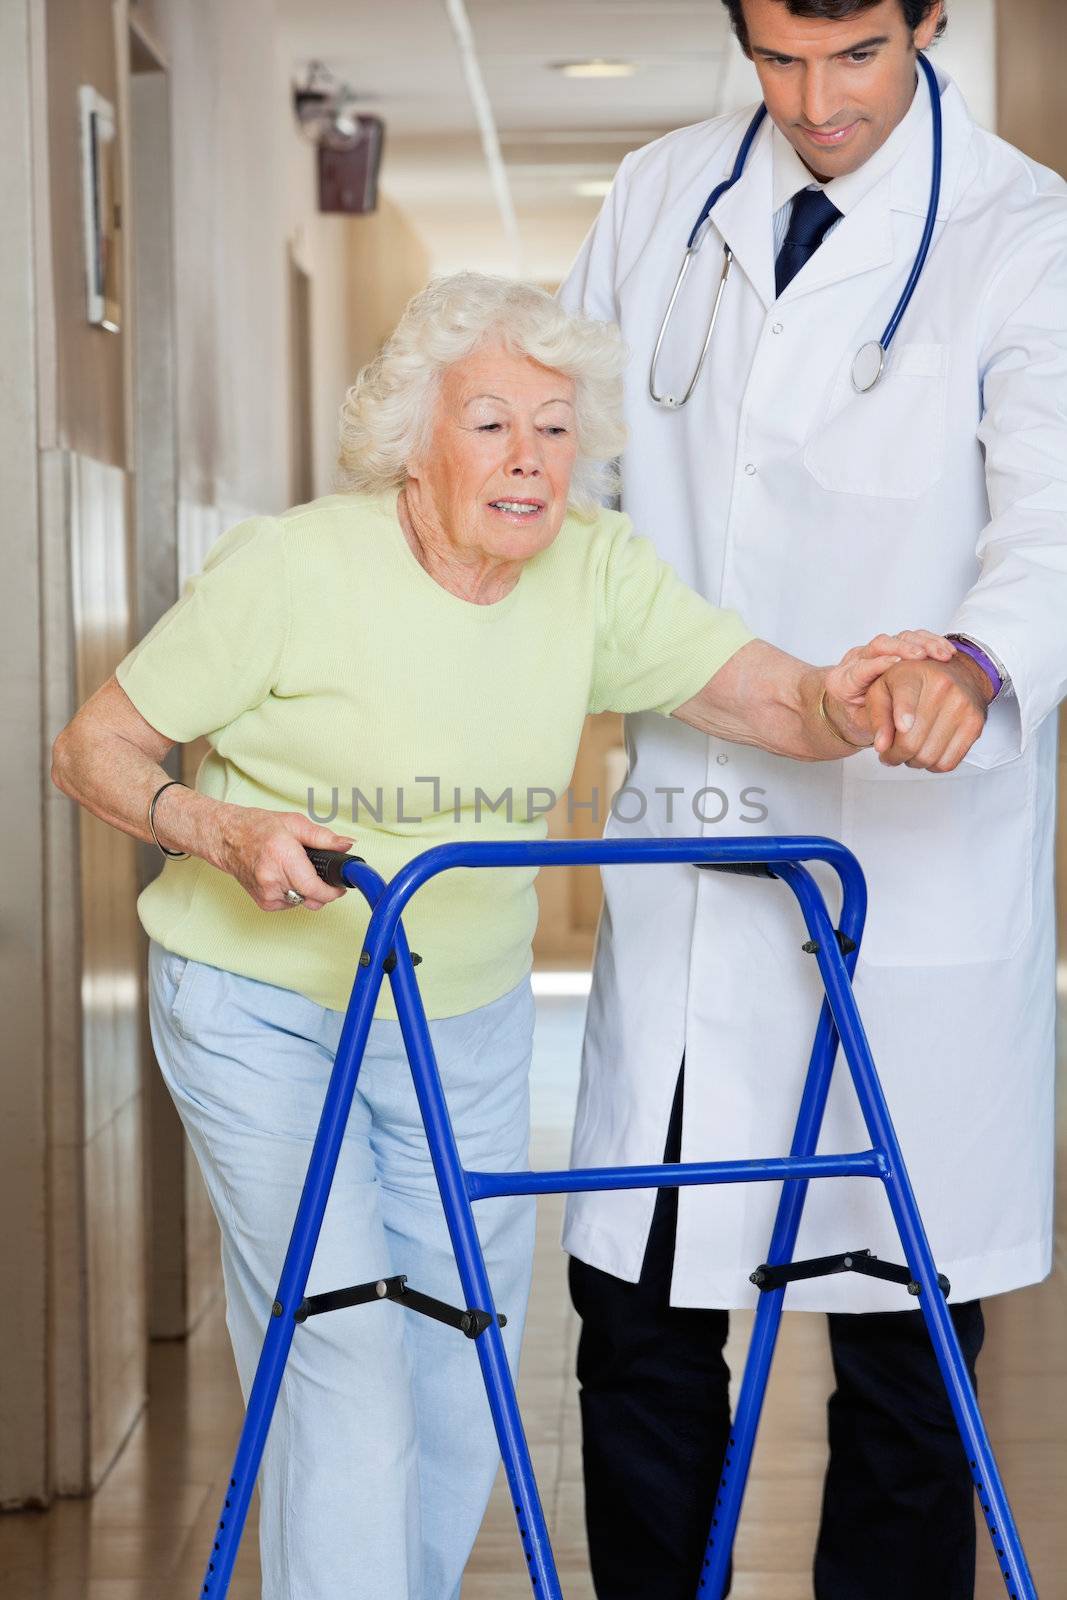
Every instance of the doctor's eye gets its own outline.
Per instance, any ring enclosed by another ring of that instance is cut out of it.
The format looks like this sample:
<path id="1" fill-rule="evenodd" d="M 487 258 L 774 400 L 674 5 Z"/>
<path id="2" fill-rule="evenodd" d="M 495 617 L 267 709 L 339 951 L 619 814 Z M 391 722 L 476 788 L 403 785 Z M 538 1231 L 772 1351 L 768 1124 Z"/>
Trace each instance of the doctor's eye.
<path id="1" fill-rule="evenodd" d="M 868 49 L 849 52 L 846 59 L 850 64 L 863 65 L 868 64 L 875 59 L 877 52 L 873 50 Z"/>

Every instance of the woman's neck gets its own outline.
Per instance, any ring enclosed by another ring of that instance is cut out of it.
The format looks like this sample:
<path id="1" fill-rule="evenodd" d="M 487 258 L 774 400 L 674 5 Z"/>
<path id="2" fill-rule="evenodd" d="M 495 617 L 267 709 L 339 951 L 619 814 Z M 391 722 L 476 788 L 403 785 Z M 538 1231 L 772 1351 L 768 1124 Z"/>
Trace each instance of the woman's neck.
<path id="1" fill-rule="evenodd" d="M 480 550 L 463 548 L 453 543 L 436 517 L 421 505 L 418 494 L 405 487 L 398 492 L 397 509 L 400 525 L 408 544 L 419 563 L 434 581 L 456 597 L 475 605 L 492 605 L 504 599 L 515 588 L 524 562 L 499 558 Z"/>

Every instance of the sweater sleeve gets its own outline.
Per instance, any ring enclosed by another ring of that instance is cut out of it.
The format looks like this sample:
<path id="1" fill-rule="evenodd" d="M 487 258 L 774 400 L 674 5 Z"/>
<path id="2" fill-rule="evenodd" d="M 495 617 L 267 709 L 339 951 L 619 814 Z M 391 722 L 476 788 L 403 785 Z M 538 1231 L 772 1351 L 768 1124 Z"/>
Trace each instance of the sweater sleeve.
<path id="1" fill-rule="evenodd" d="M 741 647 L 754 637 L 736 612 L 716 608 L 683 583 L 646 538 L 634 537 L 628 518 L 607 513 L 615 525 L 606 538 L 598 586 L 598 630 L 589 711 L 634 712 L 653 709 L 667 716 L 697 693 Z"/>
<path id="2" fill-rule="evenodd" d="M 278 682 L 288 636 L 290 607 L 282 523 L 262 516 L 236 525 L 215 544 L 201 572 L 187 583 L 181 597 L 116 668 L 117 681 L 142 716 L 165 737 L 183 743 L 224 728 L 268 698 Z"/>

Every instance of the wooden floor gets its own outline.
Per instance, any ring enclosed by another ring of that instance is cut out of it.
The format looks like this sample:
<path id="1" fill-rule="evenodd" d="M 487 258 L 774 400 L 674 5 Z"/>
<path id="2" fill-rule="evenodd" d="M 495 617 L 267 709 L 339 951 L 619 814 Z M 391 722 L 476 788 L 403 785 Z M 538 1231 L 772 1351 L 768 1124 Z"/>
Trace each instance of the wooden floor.
<path id="1" fill-rule="evenodd" d="M 0 1516 L 0 1594 L 7 1600 L 194 1600 L 240 1420 L 240 1406 L 219 1306 L 187 1343 L 153 1347 L 150 1406 L 119 1461 L 92 1502 L 64 1501 L 47 1513 Z M 983 1406 L 1028 1550 L 1041 1600 L 1067 1600 L 1067 1269 L 1062 1181 L 1056 1275 L 1038 1289 L 987 1302 L 988 1339 L 980 1368 Z M 822 1318 L 787 1316 L 738 1544 L 734 1600 L 811 1600 L 810 1557 L 819 1502 L 829 1373 Z M 564 1266 L 558 1247 L 561 1202 L 542 1201 L 535 1285 L 520 1387 L 524 1411 L 567 1600 L 593 1600 L 584 1554 L 578 1413 L 572 1371 L 576 1327 L 565 1295 Z M 566 1161 L 582 1006 L 580 999 L 540 1000 L 535 1079 L 536 1162 L 555 1165 Z M 498 1486 L 464 1584 L 463 1600 L 529 1600 L 530 1592 L 507 1499 Z M 247 1537 L 231 1592 L 235 1600 L 259 1600 L 255 1538 Z M 983 1532 L 977 1600 L 995 1600 L 1004 1593 Z M 729 1352 L 735 1373 L 742 1361 L 748 1319 L 737 1316 Z M 901 1600 L 911 1592 L 902 1567 Z"/>

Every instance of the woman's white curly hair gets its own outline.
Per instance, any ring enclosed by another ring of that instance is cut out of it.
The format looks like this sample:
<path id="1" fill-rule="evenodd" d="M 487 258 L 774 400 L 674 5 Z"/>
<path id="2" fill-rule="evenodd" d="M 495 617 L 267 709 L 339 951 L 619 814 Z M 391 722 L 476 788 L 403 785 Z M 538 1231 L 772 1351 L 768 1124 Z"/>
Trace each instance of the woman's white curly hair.
<path id="1" fill-rule="evenodd" d="M 575 380 L 577 456 L 569 494 L 570 505 L 582 515 L 593 515 L 602 499 L 615 488 L 614 461 L 625 444 L 622 376 L 627 354 L 616 325 L 569 314 L 552 296 L 534 285 L 472 271 L 435 279 L 409 302 L 396 328 L 377 357 L 361 370 L 340 411 L 339 487 L 358 492 L 381 493 L 404 484 L 408 464 L 423 452 L 431 436 L 434 410 L 444 369 L 485 345 L 497 342 Z"/>

